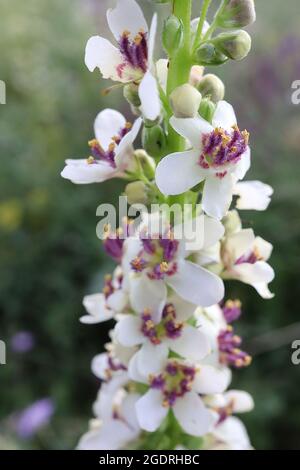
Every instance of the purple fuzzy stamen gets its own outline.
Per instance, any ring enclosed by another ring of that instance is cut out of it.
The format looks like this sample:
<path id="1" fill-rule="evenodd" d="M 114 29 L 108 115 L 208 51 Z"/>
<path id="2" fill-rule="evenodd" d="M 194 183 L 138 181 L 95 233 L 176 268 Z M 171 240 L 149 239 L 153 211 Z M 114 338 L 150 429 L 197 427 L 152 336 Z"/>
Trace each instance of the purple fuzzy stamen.
<path id="1" fill-rule="evenodd" d="M 115 158 L 116 154 L 115 151 L 116 147 L 130 130 L 132 126 L 128 122 L 125 127 L 120 129 L 117 135 L 112 137 L 112 141 L 106 150 L 102 148 L 101 143 L 96 139 L 94 139 L 89 142 L 89 146 L 91 151 L 91 158 L 87 160 L 89 164 L 96 164 L 100 162 L 100 161 L 108 163 L 112 168 L 116 168 Z"/>
<path id="2" fill-rule="evenodd" d="M 227 323 L 232 323 L 232 322 L 237 320 L 241 315 L 241 305 L 240 301 L 236 301 L 228 300 L 222 308 L 223 314 L 225 319 Z"/>
<path id="3" fill-rule="evenodd" d="M 146 73 L 148 66 L 148 53 L 147 38 L 147 34 L 141 31 L 137 35 L 133 40 L 130 39 L 130 35 L 128 32 L 124 32 L 119 41 L 119 48 L 124 60 L 125 64 L 129 65 L 134 69 L 138 69 L 145 73 Z"/>
<path id="4" fill-rule="evenodd" d="M 196 370 L 192 367 L 190 367 L 175 361 L 169 361 L 164 371 L 160 374 L 151 378 L 150 384 L 151 388 L 153 388 L 161 390 L 163 397 L 163 405 L 169 407 L 173 407 L 177 399 L 182 397 L 191 390 L 191 385 L 195 378 Z"/>
<path id="5" fill-rule="evenodd" d="M 233 126 L 232 131 L 226 131 L 220 128 L 217 128 L 209 134 L 205 134 L 202 139 L 203 150 L 199 160 L 199 164 L 202 168 L 207 169 L 211 167 L 216 169 L 221 168 L 229 164 L 235 164 L 240 160 L 247 149 L 249 139 L 249 135 L 247 131 L 241 132 L 237 126 Z M 224 172 L 218 172 L 217 177 L 222 178 L 226 175 L 226 171 Z"/>
<path id="6" fill-rule="evenodd" d="M 242 342 L 241 338 L 239 336 L 235 335 L 232 327 L 228 326 L 226 330 L 221 331 L 218 337 L 218 341 L 220 354 L 220 363 L 237 368 L 241 368 L 250 365 L 251 361 L 251 357 L 245 352 L 239 349 Z"/>

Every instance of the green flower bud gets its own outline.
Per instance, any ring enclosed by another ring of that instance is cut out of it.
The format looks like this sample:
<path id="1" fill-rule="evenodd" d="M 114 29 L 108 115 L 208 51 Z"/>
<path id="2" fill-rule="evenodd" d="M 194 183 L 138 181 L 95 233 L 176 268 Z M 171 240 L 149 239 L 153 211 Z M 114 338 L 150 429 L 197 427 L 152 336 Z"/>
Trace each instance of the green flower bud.
<path id="1" fill-rule="evenodd" d="M 243 30 L 233 32 L 229 33 L 222 33 L 216 37 L 213 41 L 214 44 L 219 51 L 231 59 L 236 60 L 242 60 L 247 56 L 251 49 L 251 37 L 247 32 Z"/>
<path id="2" fill-rule="evenodd" d="M 195 55 L 194 59 L 197 64 L 205 66 L 216 65 L 220 65 L 224 63 L 228 60 L 228 57 L 218 50 L 216 48 L 213 43 L 209 42 L 211 43 L 206 43 L 199 47 L 196 52 Z"/>
<path id="3" fill-rule="evenodd" d="M 142 204 L 146 205 L 150 202 L 149 200 L 148 189 L 145 183 L 141 181 L 136 181 L 128 184 L 127 185 L 125 189 L 125 195 L 127 196 L 128 202 L 130 205 L 135 204 Z"/>
<path id="4" fill-rule="evenodd" d="M 178 87 L 171 93 L 170 98 L 170 103 L 175 116 L 178 118 L 190 118 L 196 116 L 201 102 L 202 97 L 200 92 L 195 88 L 188 83 Z"/>
<path id="5" fill-rule="evenodd" d="M 160 125 L 156 125 L 151 127 L 144 127 L 142 135 L 142 140 L 144 148 L 148 154 L 155 158 L 160 158 L 162 155 L 166 146 L 166 137 L 164 131 Z"/>
<path id="6" fill-rule="evenodd" d="M 176 52 L 181 45 L 183 40 L 183 23 L 179 18 L 172 14 L 165 22 L 163 31 L 162 38 L 163 45 L 167 53 L 171 56 Z"/>
<path id="7" fill-rule="evenodd" d="M 222 220 L 225 230 L 225 235 L 229 235 L 236 232 L 240 230 L 242 225 L 240 217 L 237 211 L 236 210 L 232 210 L 228 212 L 228 213 Z"/>
<path id="8" fill-rule="evenodd" d="M 247 26 L 255 22 L 256 18 L 256 14 L 254 0 L 230 0 L 228 4 L 223 11 L 223 13 L 219 16 L 218 21 L 218 26 L 225 29 L 239 28 Z"/>
<path id="9" fill-rule="evenodd" d="M 135 83 L 131 83 L 129 84 L 124 86 L 123 91 L 124 98 L 132 105 L 137 108 L 141 105 L 141 103 L 138 92 L 138 85 L 134 84 Z"/>
<path id="10" fill-rule="evenodd" d="M 202 98 L 201 104 L 199 110 L 199 114 L 200 114 L 202 118 L 211 123 L 215 110 L 215 104 L 208 98 L 204 98 L 203 100 Z"/>
<path id="11" fill-rule="evenodd" d="M 137 159 L 139 164 L 142 168 L 143 169 L 143 173 L 147 176 L 148 179 L 153 179 L 155 175 L 155 173 L 156 165 L 154 159 L 148 155 L 146 151 L 142 149 L 137 149 L 134 153 L 135 158 Z"/>
<path id="12" fill-rule="evenodd" d="M 217 103 L 224 98 L 225 92 L 225 88 L 224 84 L 220 78 L 213 74 L 206 74 L 200 81 L 197 88 L 201 93 L 203 97 L 209 97 L 212 102 Z"/>

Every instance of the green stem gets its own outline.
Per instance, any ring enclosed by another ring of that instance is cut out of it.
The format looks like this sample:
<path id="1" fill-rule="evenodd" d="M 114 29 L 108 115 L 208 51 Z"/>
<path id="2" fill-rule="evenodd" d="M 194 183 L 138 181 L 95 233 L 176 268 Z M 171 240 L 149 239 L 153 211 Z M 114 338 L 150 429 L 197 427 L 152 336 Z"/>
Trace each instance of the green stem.
<path id="1" fill-rule="evenodd" d="M 210 6 L 212 0 L 203 0 L 203 2 L 200 19 L 198 25 L 193 48 L 194 50 L 198 47 L 201 42 L 202 34 L 205 21 L 207 16 L 208 10 Z"/>
<path id="2" fill-rule="evenodd" d="M 190 71 L 192 65 L 190 48 L 191 42 L 191 29 L 190 24 L 191 20 L 192 0 L 173 0 L 173 14 L 182 20 L 184 31 L 184 36 L 182 45 L 174 57 L 171 57 L 169 61 L 169 68 L 167 88 L 167 96 L 169 96 L 175 88 L 188 82 Z M 179 151 L 184 149 L 184 139 L 176 133 L 172 127 L 168 123 L 168 151 Z"/>
<path id="3" fill-rule="evenodd" d="M 218 21 L 219 17 L 223 12 L 223 11 L 229 2 L 229 0 L 223 0 L 220 6 L 215 15 L 214 19 L 205 35 L 204 36 L 201 42 L 204 42 L 209 39 L 214 31 L 218 26 Z"/>

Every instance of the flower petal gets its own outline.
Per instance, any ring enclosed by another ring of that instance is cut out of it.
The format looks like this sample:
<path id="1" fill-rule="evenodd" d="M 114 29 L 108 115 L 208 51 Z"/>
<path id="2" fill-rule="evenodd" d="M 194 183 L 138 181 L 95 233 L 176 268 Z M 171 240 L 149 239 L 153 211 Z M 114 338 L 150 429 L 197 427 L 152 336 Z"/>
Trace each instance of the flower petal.
<path id="1" fill-rule="evenodd" d="M 202 146 L 202 138 L 203 134 L 207 134 L 213 131 L 211 124 L 199 116 L 195 118 L 177 118 L 173 115 L 170 120 L 170 123 L 176 132 L 180 135 L 188 140 L 191 144 L 193 148 L 198 150 L 198 155 L 199 157 L 201 152 Z"/>
<path id="2" fill-rule="evenodd" d="M 156 172 L 156 183 L 161 192 L 166 195 L 174 195 L 181 194 L 190 189 L 199 183 L 205 178 L 206 174 L 198 164 L 199 152 L 197 151 L 187 151 L 185 152 L 174 153 L 167 156 L 163 159 L 161 161 L 157 167 Z"/>
<path id="3" fill-rule="evenodd" d="M 156 63 L 156 73 L 159 84 L 163 91 L 166 92 L 167 87 L 168 73 L 168 68 L 169 60 L 167 59 L 159 59 Z"/>
<path id="4" fill-rule="evenodd" d="M 130 347 L 138 345 L 144 342 L 145 338 L 141 331 L 141 320 L 139 317 L 132 315 L 124 315 L 121 319 L 117 324 L 115 328 L 115 333 L 117 341 L 126 347 Z"/>
<path id="5" fill-rule="evenodd" d="M 219 101 L 214 114 L 212 123 L 214 127 L 215 128 L 220 127 L 227 130 L 228 129 L 237 124 L 237 121 L 235 113 L 233 108 L 232 105 L 225 101 Z"/>
<path id="6" fill-rule="evenodd" d="M 237 277 L 239 279 L 244 283 L 252 285 L 262 283 L 269 283 L 273 280 L 275 275 L 272 267 L 267 263 L 263 261 L 259 261 L 253 264 L 247 263 L 238 264 L 234 266 L 234 273 Z"/>
<path id="7" fill-rule="evenodd" d="M 171 350 L 175 352 L 184 358 L 192 360 L 199 361 L 205 357 L 210 351 L 210 345 L 208 340 L 206 336 L 199 330 L 189 325 L 185 325 L 179 337 L 175 339 L 170 339 L 165 341 Z"/>
<path id="8" fill-rule="evenodd" d="M 273 245 L 262 238 L 260 237 L 256 237 L 255 240 L 255 247 L 258 251 L 259 255 L 261 256 L 264 261 L 268 260 L 271 256 L 273 249 Z"/>
<path id="9" fill-rule="evenodd" d="M 269 205 L 271 201 L 271 197 L 273 193 L 273 188 L 270 186 L 259 181 L 246 181 L 244 182 L 238 182 L 235 186 L 234 191 L 234 195 L 239 196 L 236 205 L 237 209 L 244 210 L 253 210 L 262 211 L 266 210 Z"/>
<path id="10" fill-rule="evenodd" d="M 134 258 L 136 258 L 139 254 L 143 247 L 142 243 L 140 239 L 135 237 L 130 237 L 125 240 L 123 249 L 122 270 L 124 274 L 124 276 L 129 277 L 130 277 L 128 273 L 131 273 L 131 266 L 130 264 Z"/>
<path id="11" fill-rule="evenodd" d="M 106 375 L 106 371 L 108 367 L 108 358 L 107 353 L 103 353 L 96 355 L 92 360 L 91 365 L 91 369 L 94 375 L 99 378 L 103 380 L 107 379 Z"/>
<path id="12" fill-rule="evenodd" d="M 229 173 L 221 179 L 214 175 L 213 175 L 206 179 L 204 186 L 203 196 L 202 201 L 203 208 L 206 213 L 212 217 L 219 219 L 223 218 L 226 214 L 230 206 L 232 199 L 233 194 L 234 182 L 231 174 Z"/>
<path id="13" fill-rule="evenodd" d="M 149 64 L 148 68 L 152 71 L 153 63 L 153 59 L 154 53 L 155 43 L 157 28 L 157 16 L 156 12 L 153 16 L 150 27 L 148 43 L 148 60 Z"/>
<path id="14" fill-rule="evenodd" d="M 200 365 L 199 371 L 196 375 L 195 380 L 193 384 L 193 389 L 201 394 L 208 394 L 223 393 L 227 388 L 230 383 L 231 379 L 231 373 L 230 369 L 223 367 L 218 368 L 210 365 Z"/>
<path id="15" fill-rule="evenodd" d="M 123 33 L 129 31 L 131 39 L 134 39 L 137 34 L 142 30 L 145 32 L 148 32 L 148 27 L 142 11 L 140 7 L 135 0 L 118 0 L 116 7 L 107 11 L 107 18 L 108 24 L 110 29 L 117 41 L 119 40 Z"/>
<path id="16" fill-rule="evenodd" d="M 179 296 L 173 292 L 168 299 L 168 303 L 172 303 L 174 305 L 176 312 L 176 318 L 179 322 L 183 322 L 187 320 L 191 317 L 192 317 L 195 311 L 195 306 L 193 303 L 189 302 L 186 301 Z"/>
<path id="17" fill-rule="evenodd" d="M 141 102 L 141 112 L 145 118 L 151 121 L 155 121 L 160 114 L 161 109 L 161 105 L 160 101 L 157 81 L 150 71 L 147 71 L 142 80 L 139 86 L 138 94 Z"/>
<path id="18" fill-rule="evenodd" d="M 162 395 L 160 391 L 151 389 L 141 398 L 140 398 L 136 404 L 136 409 L 137 417 L 140 427 L 145 430 L 149 432 L 153 432 L 157 430 L 167 415 L 168 411 L 168 408 L 162 405 Z"/>
<path id="19" fill-rule="evenodd" d="M 233 408 L 233 412 L 236 413 L 240 413 L 249 412 L 253 410 L 254 406 L 254 402 L 252 396 L 248 393 L 243 391 L 237 390 L 231 390 L 225 393 L 225 398 L 228 404 L 232 402 Z"/>
<path id="20" fill-rule="evenodd" d="M 132 145 L 136 138 L 140 130 L 142 122 L 142 118 L 138 118 L 134 123 L 131 130 L 123 137 L 116 150 L 115 158 L 115 162 L 118 168 L 122 171 L 126 168 L 129 163 L 129 159 L 133 157 L 133 152 Z"/>
<path id="21" fill-rule="evenodd" d="M 138 356 L 139 352 L 135 354 L 134 354 L 129 363 L 128 370 L 128 374 L 130 379 L 136 382 L 141 383 L 148 384 L 148 379 L 147 375 L 142 373 L 139 368 L 138 361 Z"/>
<path id="22" fill-rule="evenodd" d="M 267 284 L 265 283 L 253 283 L 252 285 L 261 297 L 267 300 L 270 299 L 274 298 L 274 294 L 270 291 Z"/>
<path id="23" fill-rule="evenodd" d="M 128 302 L 128 294 L 123 291 L 122 289 L 119 289 L 113 293 L 107 298 L 106 302 L 107 306 L 115 312 L 119 313 L 123 311 L 126 306 Z"/>
<path id="24" fill-rule="evenodd" d="M 150 280 L 146 275 L 133 275 L 130 279 L 130 298 L 131 304 L 133 308 L 136 312 L 141 313 L 146 309 L 150 310 L 153 319 L 156 323 L 160 322 L 161 318 L 162 311 L 166 301 L 167 295 L 167 289 L 163 281 L 154 280 Z"/>
<path id="25" fill-rule="evenodd" d="M 223 442 L 228 445 L 230 450 L 251 450 L 251 446 L 247 432 L 245 427 L 239 419 L 235 417 L 229 417 L 222 423 L 217 426 L 216 427 L 213 433 L 217 440 Z"/>
<path id="26" fill-rule="evenodd" d="M 99 429 L 92 430 L 82 436 L 78 444 L 77 449 L 80 450 L 117 450 L 125 447 L 127 443 L 136 438 L 138 434 L 138 429 L 132 427 L 125 423 L 119 419 L 110 419 L 101 425 Z"/>
<path id="27" fill-rule="evenodd" d="M 213 417 L 211 412 L 206 408 L 201 399 L 195 392 L 189 392 L 182 398 L 177 400 L 173 408 L 174 415 L 181 426 L 186 433 L 190 435 L 197 436 L 201 436 L 208 433 L 213 423 Z"/>
<path id="28" fill-rule="evenodd" d="M 125 128 L 126 121 L 123 115 L 119 112 L 115 110 L 111 109 L 105 109 L 98 114 L 94 122 L 94 130 L 95 136 L 103 148 L 104 150 L 108 150 L 109 145 L 112 143 L 112 138 L 118 135 L 121 130 Z"/>
<path id="29" fill-rule="evenodd" d="M 204 306 L 209 306 L 218 303 L 224 296 L 224 285 L 220 278 L 214 274 L 189 261 L 183 261 L 178 264 L 178 272 L 173 276 L 168 279 L 168 282 L 175 291 L 185 300 L 195 303 L 195 305 Z"/>
<path id="30" fill-rule="evenodd" d="M 243 229 L 239 231 L 230 235 L 226 239 L 225 246 L 225 250 L 230 256 L 235 262 L 241 257 L 252 250 L 255 241 L 255 237 L 254 233 L 252 229 Z"/>
<path id="31" fill-rule="evenodd" d="M 209 248 L 213 246 L 223 237 L 225 230 L 225 229 L 223 225 L 220 221 L 207 216 L 204 216 L 204 236 L 203 247 L 202 247 L 204 250 Z"/>
<path id="32" fill-rule="evenodd" d="M 250 147 L 247 147 L 247 149 L 241 157 L 240 161 L 235 165 L 235 168 L 233 173 L 235 177 L 239 180 L 243 179 L 250 168 L 251 164 L 251 151 Z"/>
<path id="33" fill-rule="evenodd" d="M 122 81 L 118 72 L 120 64 L 124 63 L 123 62 L 123 58 L 119 50 L 114 46 L 107 40 L 99 36 L 92 36 L 88 41 L 86 46 L 85 55 L 85 63 L 88 69 L 92 72 L 98 67 L 104 79 L 111 79 L 117 81 Z M 126 77 L 124 77 L 124 81 L 128 81 Z"/>
<path id="34" fill-rule="evenodd" d="M 65 168 L 61 173 L 62 177 L 71 181 L 76 184 L 87 184 L 98 183 L 103 182 L 111 178 L 116 177 L 119 175 L 117 171 L 107 163 L 102 162 L 91 164 L 87 163 L 87 160 L 79 159 L 77 160 L 67 159 Z"/>
<path id="35" fill-rule="evenodd" d="M 121 406 L 121 412 L 123 420 L 125 420 L 131 428 L 132 430 L 136 430 L 138 433 L 139 427 L 136 415 L 136 404 L 138 400 L 139 400 L 141 396 L 139 394 L 135 393 L 129 393 L 124 399 Z"/>
<path id="36" fill-rule="evenodd" d="M 159 373 L 163 370 L 166 365 L 168 356 L 168 348 L 166 344 L 162 343 L 159 345 L 154 345 L 149 342 L 145 342 L 137 354 L 137 361 L 138 369 L 140 373 L 147 377 L 150 375 Z"/>
<path id="37" fill-rule="evenodd" d="M 97 398 L 93 405 L 93 411 L 96 417 L 104 420 L 109 419 L 112 417 L 115 405 L 119 405 L 120 400 L 121 396 L 120 392 L 120 388 L 124 387 L 128 383 L 129 379 L 127 373 L 123 371 L 119 371 L 108 381 L 103 383 L 98 393 Z"/>
<path id="38" fill-rule="evenodd" d="M 114 317 L 115 313 L 114 311 L 107 308 L 104 295 L 102 294 L 92 294 L 94 295 L 85 296 L 83 300 L 83 304 L 89 315 L 82 316 L 80 319 L 80 322 L 86 324 L 95 324 L 110 320 Z"/>

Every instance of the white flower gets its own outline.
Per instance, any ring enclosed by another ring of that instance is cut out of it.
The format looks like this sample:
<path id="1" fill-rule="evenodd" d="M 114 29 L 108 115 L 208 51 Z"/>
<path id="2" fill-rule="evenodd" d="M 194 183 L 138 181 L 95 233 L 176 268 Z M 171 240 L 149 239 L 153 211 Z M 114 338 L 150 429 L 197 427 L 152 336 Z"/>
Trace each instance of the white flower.
<path id="1" fill-rule="evenodd" d="M 205 406 L 199 394 L 222 393 L 228 386 L 228 377 L 208 365 L 200 365 L 194 366 L 176 359 L 168 359 L 168 349 L 166 345 L 152 346 L 148 343 L 143 349 L 143 353 L 139 352 L 132 359 L 129 366 L 129 375 L 131 379 L 149 385 L 149 389 L 144 396 L 140 398 L 136 404 L 137 419 L 141 428 L 149 432 L 154 432 L 161 424 L 171 408 L 183 431 L 191 435 L 201 436 L 209 432 L 215 419 L 212 413 Z"/>
<path id="2" fill-rule="evenodd" d="M 106 109 L 99 113 L 94 124 L 95 139 L 89 142 L 91 153 L 92 155 L 87 159 L 70 159 L 66 161 L 66 165 L 61 174 L 62 177 L 68 179 L 77 184 L 85 184 L 102 182 L 115 177 L 122 177 L 126 171 L 133 165 L 133 150 L 132 145 L 137 136 L 141 126 L 141 118 L 137 119 L 133 125 L 127 123 L 122 114 L 117 111 L 110 109 Z"/>
<path id="3" fill-rule="evenodd" d="M 94 357 L 91 364 L 91 369 L 94 375 L 103 381 L 108 382 L 113 382 L 114 386 L 117 388 L 124 385 L 128 382 L 127 366 L 111 351 L 100 354 Z"/>
<path id="4" fill-rule="evenodd" d="M 270 186 L 259 181 L 245 181 L 243 182 L 239 182 L 235 185 L 233 194 L 238 196 L 236 207 L 240 210 L 253 210 L 262 211 L 266 210 L 269 205 L 271 201 L 271 197 L 273 194 L 273 188 Z"/>
<path id="5" fill-rule="evenodd" d="M 113 276 L 109 275 L 106 276 L 102 293 L 85 296 L 83 300 L 83 304 L 88 314 L 81 317 L 80 319 L 81 323 L 88 324 L 95 324 L 110 320 L 115 317 L 116 314 L 122 312 L 128 303 L 128 295 L 122 287 L 122 274 L 119 266 L 114 272 Z"/>
<path id="6" fill-rule="evenodd" d="M 93 410 L 96 417 L 93 428 L 82 437 L 78 445 L 78 450 L 97 450 L 108 449 L 112 450 L 120 448 L 136 436 L 139 430 L 136 419 L 134 405 L 139 396 L 130 394 L 126 395 L 123 387 L 127 385 L 129 378 L 127 373 L 127 369 L 111 352 L 101 354 L 95 357 L 92 362 L 92 370 L 95 375 L 103 381 L 95 402 L 93 406 Z"/>
<path id="7" fill-rule="evenodd" d="M 209 395 L 205 399 L 205 403 L 214 409 L 219 414 L 221 419 L 225 419 L 226 416 L 235 413 L 243 413 L 252 411 L 254 407 L 254 402 L 252 396 L 248 392 L 237 390 L 230 390 L 222 394 Z"/>
<path id="8" fill-rule="evenodd" d="M 224 297 L 224 286 L 219 277 L 187 259 L 190 255 L 189 244 L 184 237 L 184 229 L 181 238 L 177 238 L 179 225 L 172 229 L 168 225 L 160 224 L 157 232 L 148 232 L 148 224 L 141 223 L 141 227 L 137 231 L 136 235 L 127 239 L 124 245 L 123 272 L 128 274 L 130 303 L 136 312 L 142 312 L 148 308 L 154 316 L 152 320 L 156 323 L 160 322 L 162 311 L 167 299 L 167 286 L 171 287 L 183 299 L 196 305 L 207 306 L 218 302 Z M 195 220 L 198 227 L 196 238 L 200 236 L 199 240 L 195 239 L 192 245 L 198 248 L 213 245 L 224 234 L 224 229 L 221 223 L 216 220 L 201 216 Z M 150 224 L 153 228 L 157 226 L 154 221 L 159 216 L 153 213 Z"/>
<path id="9" fill-rule="evenodd" d="M 226 420 L 218 425 L 216 429 L 213 431 L 212 435 L 214 439 L 207 448 L 204 445 L 204 449 L 209 450 L 251 450 L 253 449 L 246 429 L 244 425 L 241 420 L 233 416 L 226 418 Z"/>
<path id="10" fill-rule="evenodd" d="M 184 358 L 191 360 L 202 360 L 210 351 L 210 346 L 207 338 L 201 331 L 186 323 L 195 310 L 195 306 L 189 304 L 174 296 L 163 309 L 162 318 L 160 324 L 155 324 L 152 318 L 151 312 L 147 310 L 141 315 L 123 315 L 117 324 L 115 329 L 116 339 L 123 345 L 129 347 L 143 345 L 138 354 L 144 354 L 144 350 L 148 344 L 155 346 L 164 344 L 172 351 Z"/>
<path id="11" fill-rule="evenodd" d="M 241 281 L 254 287 L 261 296 L 266 299 L 270 299 L 274 295 L 268 290 L 268 285 L 274 278 L 274 270 L 266 261 L 270 258 L 273 248 L 271 244 L 260 237 L 255 237 L 254 233 L 252 229 L 243 229 L 227 236 L 222 243 L 221 253 L 222 261 L 224 268 L 222 277 L 226 279 L 236 279 Z"/>
<path id="12" fill-rule="evenodd" d="M 224 305 L 224 310 L 218 305 L 213 306 L 205 309 L 198 308 L 195 313 L 197 321 L 197 326 L 202 333 L 206 336 L 210 343 L 211 353 L 204 360 L 204 362 L 218 368 L 222 367 L 225 368 L 229 367 L 240 368 L 250 365 L 251 361 L 251 357 L 246 353 L 240 349 L 242 341 L 240 337 L 235 334 L 232 326 L 227 323 L 224 313 L 225 311 L 227 316 L 232 321 L 237 318 L 236 313 L 240 314 L 240 303 L 238 302 L 229 301 Z M 230 303 L 231 307 L 227 307 Z"/>
<path id="13" fill-rule="evenodd" d="M 254 407 L 253 398 L 247 392 L 236 390 L 231 390 L 221 395 L 221 394 L 204 397 L 206 405 L 211 407 L 215 411 L 218 418 L 210 437 L 207 441 L 208 445 L 203 444 L 205 449 L 216 450 L 250 450 L 252 449 L 246 429 L 240 420 L 232 416 L 232 414 L 250 412 Z"/>
<path id="14" fill-rule="evenodd" d="M 219 101 L 211 124 L 200 117 L 183 119 L 172 116 L 170 121 L 173 128 L 190 142 L 192 149 L 166 156 L 158 165 L 156 173 L 156 182 L 161 192 L 167 195 L 181 194 L 205 180 L 204 185 L 202 203 L 204 211 L 210 216 L 220 219 L 225 215 L 231 203 L 235 184 L 238 180 L 243 179 L 250 166 L 250 149 L 248 145 L 249 134 L 245 131 L 241 132 L 237 126 L 236 116 L 231 105 L 224 101 Z"/>
<path id="15" fill-rule="evenodd" d="M 104 410 L 103 404 L 99 405 L 98 399 L 94 406 L 94 410 L 97 417 L 91 430 L 82 436 L 77 447 L 78 450 L 119 450 L 125 447 L 131 441 L 137 438 L 140 432 L 140 429 L 136 418 L 135 405 L 140 396 L 132 393 L 127 394 L 121 390 L 118 397 L 114 397 L 114 402 Z M 101 390 L 99 394 L 108 394 L 107 390 Z"/>
<path id="16" fill-rule="evenodd" d="M 141 110 L 145 117 L 150 120 L 155 120 L 160 113 L 161 108 L 156 80 L 152 74 L 153 65 L 152 61 L 155 37 L 157 26 L 157 16 L 154 15 L 149 32 L 145 18 L 141 9 L 135 0 L 118 0 L 116 7 L 107 11 L 107 19 L 109 27 L 117 42 L 118 46 L 117 48 L 108 40 L 99 36 L 94 36 L 90 38 L 86 47 L 85 58 L 85 62 L 91 73 L 97 66 L 104 77 L 126 84 L 134 81 L 140 83 L 139 88 L 139 95 L 141 102 Z"/>

